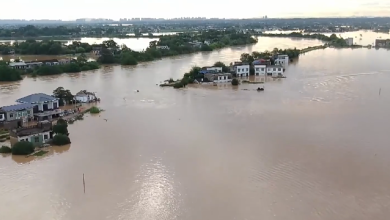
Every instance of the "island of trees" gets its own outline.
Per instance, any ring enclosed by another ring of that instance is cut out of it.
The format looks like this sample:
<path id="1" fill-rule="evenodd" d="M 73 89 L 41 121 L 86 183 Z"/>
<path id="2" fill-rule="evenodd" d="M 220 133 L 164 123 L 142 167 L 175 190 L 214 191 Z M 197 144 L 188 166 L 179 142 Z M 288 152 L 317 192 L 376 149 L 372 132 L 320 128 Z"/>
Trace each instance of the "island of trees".
<path id="1" fill-rule="evenodd" d="M 99 55 L 97 62 L 86 62 L 86 56 L 82 54 L 77 58 L 77 61 L 70 64 L 55 66 L 42 66 L 27 72 L 36 75 L 44 75 L 77 72 L 99 68 L 99 64 L 111 64 L 136 65 L 140 62 L 151 61 L 165 57 L 192 53 L 202 51 L 210 51 L 225 47 L 257 43 L 257 39 L 248 34 L 236 31 L 232 29 L 220 31 L 212 30 L 196 33 L 185 33 L 174 35 L 163 36 L 157 41 L 152 41 L 147 49 L 142 51 L 136 51 L 132 50 L 125 45 L 119 45 L 113 40 L 105 41 L 101 44 L 90 45 L 86 43 L 74 42 L 69 45 L 64 45 L 59 42 L 53 41 L 40 41 L 30 40 L 21 43 L 5 44 L 0 45 L 0 52 L 3 54 L 13 53 L 28 54 L 49 54 L 53 55 L 62 54 L 69 54 L 89 52 L 93 50 L 97 51 Z M 0 68 L 3 68 L 0 72 L 0 81 L 11 81 L 20 80 L 21 76 L 24 72 L 13 70 L 7 66 L 5 62 L 2 62 Z"/>
<path id="2" fill-rule="evenodd" d="M 296 38 L 315 39 L 320 40 L 326 42 L 330 45 L 337 47 L 344 47 L 348 46 L 345 40 L 341 37 L 339 37 L 335 34 L 333 34 L 329 36 L 327 36 L 323 34 L 305 34 L 298 32 L 291 32 L 293 33 L 285 34 L 277 34 L 267 33 L 263 33 L 259 34 L 262 36 L 273 37 L 291 37 Z"/>

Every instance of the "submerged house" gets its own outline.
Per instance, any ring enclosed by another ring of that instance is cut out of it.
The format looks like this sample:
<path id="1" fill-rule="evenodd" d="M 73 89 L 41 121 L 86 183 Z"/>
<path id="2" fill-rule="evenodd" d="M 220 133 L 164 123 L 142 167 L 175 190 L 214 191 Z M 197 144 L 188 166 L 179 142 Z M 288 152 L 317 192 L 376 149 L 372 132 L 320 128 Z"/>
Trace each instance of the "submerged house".
<path id="1" fill-rule="evenodd" d="M 33 109 L 33 113 L 34 119 L 39 121 L 48 120 L 52 120 L 52 118 L 55 118 L 63 116 L 63 112 L 59 107 L 59 99 L 49 95 L 41 93 L 36 93 L 16 100 L 16 102 L 24 104 L 29 104 L 34 106 Z"/>
<path id="2" fill-rule="evenodd" d="M 43 122 L 39 122 L 37 125 L 26 127 L 18 128 L 10 130 L 10 138 L 11 146 L 12 146 L 18 142 L 25 141 L 30 142 L 34 144 L 34 146 L 41 146 L 44 144 L 49 142 L 53 138 L 52 123 L 48 121 L 41 121 Z"/>
<path id="3" fill-rule="evenodd" d="M 81 90 L 83 91 L 78 92 L 74 97 L 75 100 L 82 103 L 87 103 L 92 102 L 97 100 L 97 98 L 95 94 L 96 93 L 89 92 L 85 90 Z"/>
<path id="4" fill-rule="evenodd" d="M 3 127 L 7 129 L 12 129 L 16 128 L 21 127 L 27 122 L 33 119 L 33 111 L 34 105 L 27 103 L 23 104 L 18 104 L 7 106 L 0 107 L 0 127 Z"/>

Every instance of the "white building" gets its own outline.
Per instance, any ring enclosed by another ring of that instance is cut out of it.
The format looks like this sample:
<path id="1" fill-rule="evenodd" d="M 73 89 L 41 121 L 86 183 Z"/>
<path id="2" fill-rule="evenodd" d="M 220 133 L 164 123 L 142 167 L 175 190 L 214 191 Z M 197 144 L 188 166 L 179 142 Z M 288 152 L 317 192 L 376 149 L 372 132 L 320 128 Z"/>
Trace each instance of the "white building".
<path id="1" fill-rule="evenodd" d="M 10 64 L 9 62 L 9 67 L 15 69 L 27 69 L 28 67 L 25 62 L 11 62 Z"/>
<path id="2" fill-rule="evenodd" d="M 266 65 L 264 64 L 255 64 L 254 66 L 255 72 L 255 76 L 265 76 L 267 72 L 266 67 Z"/>
<path id="3" fill-rule="evenodd" d="M 283 67 L 279 65 L 276 65 L 272 66 L 267 66 L 267 73 L 268 75 L 272 75 L 272 77 L 284 76 L 283 75 Z"/>
<path id="4" fill-rule="evenodd" d="M 88 103 L 92 101 L 96 100 L 96 95 L 93 93 L 85 91 L 81 91 L 77 93 L 74 97 L 74 99 L 82 103 Z"/>
<path id="5" fill-rule="evenodd" d="M 206 70 L 210 71 L 214 71 L 220 73 L 222 73 L 222 67 L 206 67 Z"/>
<path id="6" fill-rule="evenodd" d="M 170 49 L 169 46 L 165 46 L 167 45 L 163 46 L 156 46 L 156 49 L 160 49 L 169 50 Z"/>
<path id="7" fill-rule="evenodd" d="M 234 66 L 235 74 L 236 72 L 237 77 L 248 76 L 249 76 L 250 72 L 250 66 L 251 65 L 244 64 L 240 65 Z"/>
<path id="8" fill-rule="evenodd" d="M 289 58 L 288 55 L 277 55 L 277 58 L 275 60 L 275 65 L 280 65 L 284 67 L 288 66 L 289 62 Z"/>
<path id="9" fill-rule="evenodd" d="M 345 40 L 345 41 L 348 46 L 352 46 L 353 44 L 353 38 L 348 38 L 346 39 Z"/>

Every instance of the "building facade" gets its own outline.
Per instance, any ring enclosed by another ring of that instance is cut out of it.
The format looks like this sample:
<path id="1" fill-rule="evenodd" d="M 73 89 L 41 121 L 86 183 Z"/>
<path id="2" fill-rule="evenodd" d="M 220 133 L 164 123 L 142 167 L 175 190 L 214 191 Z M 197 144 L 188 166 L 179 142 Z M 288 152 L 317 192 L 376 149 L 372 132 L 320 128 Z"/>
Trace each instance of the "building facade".
<path id="1" fill-rule="evenodd" d="M 243 65 L 238 65 L 234 66 L 234 71 L 237 77 L 244 77 L 249 76 L 250 72 L 250 65 L 246 64 L 241 64 Z"/>
<path id="2" fill-rule="evenodd" d="M 59 99 L 49 95 L 41 93 L 36 93 L 16 100 L 16 102 L 24 104 L 29 104 L 34 105 L 33 110 L 33 114 L 35 119 L 39 121 L 46 120 L 52 120 L 53 117 L 58 117 L 62 116 L 63 113 L 61 109 L 59 109 Z"/>
<path id="3" fill-rule="evenodd" d="M 289 59 L 288 55 L 277 55 L 277 57 L 275 59 L 275 65 L 281 65 L 283 67 L 287 67 L 289 63 Z"/>
<path id="4" fill-rule="evenodd" d="M 95 94 L 91 92 L 88 92 L 84 90 L 79 92 L 75 95 L 74 99 L 79 102 L 84 103 L 88 103 L 94 101 L 96 101 L 97 98 Z"/>
<path id="5" fill-rule="evenodd" d="M 11 129 L 21 127 L 27 122 L 33 119 L 33 111 L 34 105 L 28 104 L 15 104 L 17 105 L 4 106 L 0 108 L 0 121 L 1 127 L 6 127 L 4 128 Z"/>
<path id="6" fill-rule="evenodd" d="M 25 141 L 30 142 L 34 144 L 34 146 L 41 146 L 44 144 L 49 142 L 53 138 L 52 123 L 47 121 L 42 121 L 44 122 L 39 122 L 37 125 L 26 127 L 14 129 L 10 130 L 10 138 L 11 146 L 12 146 L 16 143 L 21 141 Z"/>
<path id="7" fill-rule="evenodd" d="M 255 76 L 265 76 L 267 72 L 267 70 L 266 65 L 262 64 L 255 64 L 254 66 L 255 72 Z"/>
<path id="8" fill-rule="evenodd" d="M 267 75 L 271 75 L 273 77 L 278 77 L 283 76 L 283 67 L 279 65 L 274 65 L 272 66 L 267 66 Z"/>
<path id="9" fill-rule="evenodd" d="M 353 44 L 353 38 L 346 38 L 345 41 L 348 46 L 352 46 Z"/>

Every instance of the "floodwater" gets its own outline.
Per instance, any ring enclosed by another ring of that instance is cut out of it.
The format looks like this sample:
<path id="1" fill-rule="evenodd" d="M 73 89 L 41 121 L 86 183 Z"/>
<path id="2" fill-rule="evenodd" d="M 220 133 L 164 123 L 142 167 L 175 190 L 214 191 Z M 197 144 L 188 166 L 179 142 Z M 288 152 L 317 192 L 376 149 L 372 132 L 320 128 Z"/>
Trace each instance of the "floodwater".
<path id="1" fill-rule="evenodd" d="M 74 74 L 34 78 L 27 77 L 22 81 L 0 85 L 0 104 L 11 104 L 18 98 L 36 92 L 51 93 L 59 85 L 74 92 L 84 89 L 95 92 L 102 100 L 99 106 L 106 110 L 98 116 L 90 116 L 69 126 L 72 144 L 63 148 L 55 148 L 46 156 L 36 159 L 5 155 L 0 158 L 0 219 L 23 220 L 125 219 L 144 220 L 165 219 L 196 220 L 201 219 L 242 220 L 274 219 L 329 220 L 387 220 L 389 215 L 390 195 L 390 153 L 388 132 L 390 128 L 390 54 L 388 50 L 362 49 L 329 49 L 313 51 L 303 55 L 288 67 L 285 79 L 267 79 L 264 92 L 254 91 L 259 85 L 241 85 L 236 88 L 228 85 L 215 87 L 193 87 L 177 90 L 155 86 L 159 82 L 171 77 L 178 78 L 193 65 L 210 65 L 217 61 L 231 62 L 239 58 L 241 53 L 261 49 L 283 48 L 279 42 L 280 38 L 276 38 L 275 44 L 229 48 L 218 51 L 168 58 L 131 67 L 109 66 L 99 70 Z M 287 41 L 283 43 L 293 47 L 303 41 Z M 86 189 L 83 193 L 83 173 L 85 177 Z"/>

